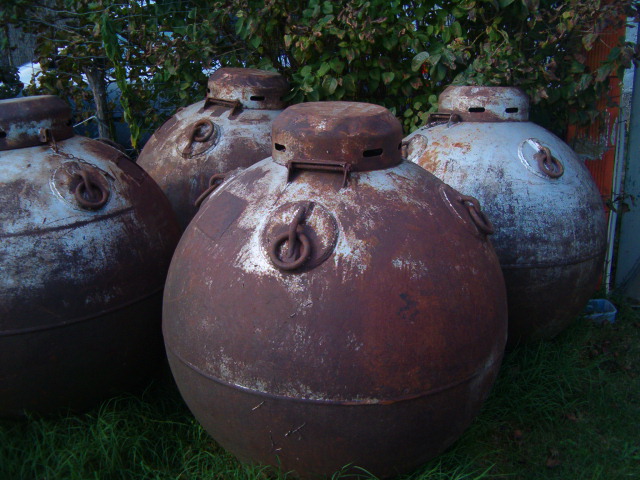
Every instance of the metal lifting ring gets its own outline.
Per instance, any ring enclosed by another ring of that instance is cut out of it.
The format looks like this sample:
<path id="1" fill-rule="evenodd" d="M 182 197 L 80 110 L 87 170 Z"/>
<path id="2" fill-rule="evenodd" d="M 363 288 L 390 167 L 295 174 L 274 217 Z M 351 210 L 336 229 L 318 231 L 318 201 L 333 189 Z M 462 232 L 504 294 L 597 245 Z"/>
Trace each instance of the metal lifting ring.
<path id="1" fill-rule="evenodd" d="M 227 173 L 219 173 L 211 176 L 209 180 L 208 187 L 195 201 L 193 205 L 197 208 L 199 208 L 203 201 L 216 189 L 220 186 L 226 177 Z"/>
<path id="2" fill-rule="evenodd" d="M 208 141 L 212 135 L 215 129 L 215 126 L 212 120 L 208 118 L 204 118 L 197 121 L 193 126 L 191 137 L 192 141 L 198 142 L 202 143 Z M 198 134 L 199 129 L 206 125 L 210 127 L 203 132 L 205 133 Z"/>
<path id="3" fill-rule="evenodd" d="M 558 178 L 562 176 L 564 172 L 564 168 L 561 162 L 552 155 L 548 147 L 540 146 L 538 152 L 534 156 L 538 164 L 540 171 L 552 178 Z"/>
<path id="4" fill-rule="evenodd" d="M 109 195 L 109 191 L 105 189 L 98 183 L 89 178 L 88 172 L 84 170 L 80 170 L 77 175 L 81 176 L 81 180 L 77 185 L 74 191 L 74 195 L 76 200 L 81 207 L 87 209 L 98 209 L 103 207 L 107 202 Z M 99 192 L 100 196 L 97 200 L 88 199 L 84 196 L 87 195 L 91 198 L 95 198 L 95 191 Z"/>
<path id="5" fill-rule="evenodd" d="M 480 205 L 477 199 L 471 196 L 460 195 L 459 199 L 466 207 L 474 224 L 480 232 L 486 235 L 490 235 L 494 233 L 494 226 L 481 209 Z"/>
<path id="6" fill-rule="evenodd" d="M 311 245 L 309 239 L 303 232 L 303 227 L 299 224 L 302 222 L 307 209 L 304 205 L 297 212 L 287 231 L 276 237 L 269 247 L 268 253 L 271 260 L 277 268 L 287 271 L 296 269 L 303 265 L 309 259 L 311 252 Z M 288 249 L 286 254 L 282 260 L 278 256 L 279 250 L 284 241 L 288 241 Z M 297 257 L 298 250 L 297 247 L 298 241 L 302 244 L 302 248 Z"/>
<path id="7" fill-rule="evenodd" d="M 298 258 L 290 262 L 282 261 L 278 256 L 278 252 L 281 246 L 284 242 L 289 240 L 290 232 L 285 232 L 275 238 L 271 244 L 268 252 L 271 260 L 276 267 L 282 270 L 288 271 L 296 269 L 300 267 L 309 259 L 311 252 L 311 246 L 309 238 L 302 232 L 302 227 L 298 226 L 296 229 L 296 233 L 295 237 L 299 240 L 302 245 L 302 249 Z M 289 249 L 291 250 L 291 245 L 289 245 Z"/>
<path id="8" fill-rule="evenodd" d="M 187 143 L 182 151 L 182 155 L 185 157 L 191 153 L 192 147 L 194 142 L 202 143 L 208 141 L 214 133 L 215 129 L 215 125 L 211 119 L 207 118 L 202 118 L 193 124 L 189 135 Z M 210 128 L 205 129 L 204 133 L 198 133 L 201 127 L 208 126 Z"/>

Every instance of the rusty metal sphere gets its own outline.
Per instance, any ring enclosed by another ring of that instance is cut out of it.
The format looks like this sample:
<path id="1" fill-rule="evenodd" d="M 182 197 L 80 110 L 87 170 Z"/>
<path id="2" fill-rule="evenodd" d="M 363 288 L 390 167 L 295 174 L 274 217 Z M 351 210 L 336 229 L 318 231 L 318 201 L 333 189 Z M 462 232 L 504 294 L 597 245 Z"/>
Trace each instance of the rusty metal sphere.
<path id="1" fill-rule="evenodd" d="M 0 416 L 18 416 L 26 412 L 44 414 L 63 409 L 81 410 L 92 406 L 97 400 L 135 386 L 147 378 L 162 363 L 161 310 L 163 285 L 171 256 L 179 237 L 180 230 L 167 199 L 149 176 L 118 150 L 104 143 L 73 135 L 69 106 L 55 96 L 38 96 L 0 101 L 0 248 Z"/>
<path id="2" fill-rule="evenodd" d="M 322 102 L 291 106 L 273 122 L 273 156 L 227 178 L 205 201 L 184 234 L 171 263 L 164 297 L 163 330 L 170 366 L 183 397 L 198 420 L 221 445 L 243 460 L 275 465 L 304 478 L 328 475 L 347 464 L 359 465 L 382 478 L 412 469 L 447 448 L 467 427 L 485 399 L 498 371 L 506 339 L 506 298 L 499 263 L 485 234 L 473 219 L 474 203 L 414 164 L 400 158 L 401 126 L 389 111 L 376 105 L 345 102 Z"/>
<path id="3" fill-rule="evenodd" d="M 478 198 L 496 229 L 492 241 L 503 268 L 509 303 L 509 343 L 552 338 L 561 332 L 581 310 L 598 285 L 605 253 L 606 229 L 603 205 L 595 183 L 584 165 L 566 143 L 545 129 L 528 121 L 529 99 L 520 89 L 508 87 L 480 87 L 458 86 L 447 88 L 440 97 L 439 104 L 442 112 L 431 116 L 426 125 L 407 137 L 408 158 L 458 190 Z"/>
<path id="4" fill-rule="evenodd" d="M 271 150 L 270 135 L 272 122 L 285 106 L 283 99 L 289 89 L 287 81 L 277 73 L 254 69 L 234 68 L 220 68 L 209 77 L 206 99 L 181 109 L 154 133 L 143 149 L 137 161 L 156 181 L 168 197 L 184 229 L 197 211 L 197 200 L 206 189 L 210 178 L 241 167 L 246 167 L 269 156 Z"/>

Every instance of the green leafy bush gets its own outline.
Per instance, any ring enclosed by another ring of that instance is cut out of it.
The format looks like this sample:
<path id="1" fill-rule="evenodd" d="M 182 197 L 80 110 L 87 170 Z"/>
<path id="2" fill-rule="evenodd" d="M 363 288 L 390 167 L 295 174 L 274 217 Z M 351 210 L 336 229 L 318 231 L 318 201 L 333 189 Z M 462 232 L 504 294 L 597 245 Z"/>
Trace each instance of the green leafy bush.
<path id="1" fill-rule="evenodd" d="M 17 68 L 8 66 L 0 66 L 0 99 L 12 98 L 19 94 L 23 87 L 23 85 L 20 81 Z"/>
<path id="2" fill-rule="evenodd" d="M 144 0 L 48 0 L 46 8 L 31 0 L 8 0 L 0 15 L 0 20 L 38 34 L 37 57 L 43 67 L 39 87 L 28 91 L 54 93 L 73 100 L 81 119 L 94 114 L 87 101 L 101 98 L 96 78 L 102 76 L 104 90 L 114 81 L 121 92 L 120 103 L 135 146 L 143 133 L 155 129 L 177 107 L 203 97 L 208 71 L 222 65 L 256 67 L 281 71 L 292 83 L 289 101 L 348 100 L 375 102 L 389 108 L 403 121 L 406 133 L 420 125 L 437 106 L 437 96 L 448 84 L 519 85 L 531 96 L 535 120 L 561 134 L 568 124 L 587 125 L 600 114 L 595 103 L 606 93 L 609 81 L 638 58 L 638 46 L 605 36 L 606 30 L 623 26 L 628 19 L 638 20 L 639 3 L 634 0 L 603 1 L 487 0 L 402 1 L 398 0 L 264 0 L 158 0 L 150 3 Z M 612 47 L 609 58 L 593 70 L 586 65 L 586 51 L 604 45 Z M 116 105 L 106 102 L 102 121 L 107 122 Z"/>
<path id="3" fill-rule="evenodd" d="M 595 103 L 606 92 L 610 74 L 619 74 L 639 57 L 637 47 L 620 38 L 606 61 L 595 71 L 585 65 L 587 51 L 610 40 L 602 35 L 607 28 L 618 28 L 630 18 L 638 19 L 638 2 L 625 0 L 616 2 L 586 1 L 487 0 L 419 1 L 358 0 L 336 2 L 313 0 L 307 2 L 283 0 L 263 1 L 226 2 L 228 16 L 237 18 L 237 35 L 253 48 L 255 57 L 261 58 L 261 64 L 286 72 L 293 81 L 292 102 L 334 99 L 364 100 L 384 105 L 403 118 L 405 131 L 411 131 L 424 121 L 429 112 L 437 110 L 437 95 L 449 84 L 520 86 L 530 95 L 538 121 L 560 133 L 570 123 L 581 125 L 591 123 L 599 113 Z M 269 43 L 264 44 L 259 40 L 269 38 Z"/>

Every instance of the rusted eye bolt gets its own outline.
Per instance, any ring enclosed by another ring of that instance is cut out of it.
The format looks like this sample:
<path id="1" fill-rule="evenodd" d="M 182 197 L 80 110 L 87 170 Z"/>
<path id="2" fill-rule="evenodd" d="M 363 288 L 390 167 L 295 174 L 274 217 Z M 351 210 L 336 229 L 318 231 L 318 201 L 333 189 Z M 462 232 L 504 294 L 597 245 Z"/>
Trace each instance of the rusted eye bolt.
<path id="1" fill-rule="evenodd" d="M 537 161 L 540 171 L 552 178 L 558 178 L 562 176 L 564 172 L 564 168 L 561 162 L 552 155 L 549 148 L 540 146 L 540 150 L 534 155 L 534 159 Z"/>
<path id="2" fill-rule="evenodd" d="M 99 183 L 90 178 L 89 172 L 82 170 L 76 174 L 80 177 L 80 181 L 77 185 L 74 191 L 75 199 L 82 208 L 94 210 L 102 208 L 106 203 L 109 197 L 109 190 L 105 188 Z"/>
<path id="3" fill-rule="evenodd" d="M 208 141 L 214 133 L 215 129 L 215 126 L 212 120 L 208 118 L 203 118 L 194 123 L 189 134 L 188 140 L 182 152 L 182 156 L 187 156 L 191 153 L 194 142 L 202 143 Z"/>
<path id="4" fill-rule="evenodd" d="M 198 209 L 202 203 L 216 188 L 222 184 L 227 174 L 225 173 L 219 173 L 211 176 L 209 180 L 208 187 L 195 201 L 194 206 Z"/>
<path id="5" fill-rule="evenodd" d="M 285 271 L 289 271 L 294 270 L 302 266 L 310 258 L 311 252 L 311 246 L 309 238 L 303 232 L 303 228 L 300 224 L 306 211 L 306 207 L 301 207 L 293 221 L 289 226 L 289 230 L 276 237 L 270 245 L 268 252 L 270 258 L 273 264 L 278 268 Z M 288 243 L 287 253 L 281 259 L 278 255 L 281 246 L 286 240 Z"/>
<path id="6" fill-rule="evenodd" d="M 212 135 L 214 131 L 215 127 L 212 120 L 206 118 L 198 120 L 193 126 L 191 135 L 192 141 L 199 142 L 204 142 L 209 140 Z"/>
<path id="7" fill-rule="evenodd" d="M 478 200 L 475 198 L 470 196 L 460 195 L 459 200 L 467 209 L 472 220 L 480 232 L 486 235 L 490 235 L 494 233 L 494 226 L 481 209 Z"/>

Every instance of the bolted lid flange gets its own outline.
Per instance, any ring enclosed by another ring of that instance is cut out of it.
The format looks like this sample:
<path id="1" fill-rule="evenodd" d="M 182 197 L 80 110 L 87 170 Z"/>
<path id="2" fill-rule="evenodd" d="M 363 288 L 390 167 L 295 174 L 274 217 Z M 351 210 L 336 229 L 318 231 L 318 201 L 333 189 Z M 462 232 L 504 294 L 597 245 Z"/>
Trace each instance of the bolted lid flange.
<path id="1" fill-rule="evenodd" d="M 74 135 L 71 123 L 71 109 L 61 98 L 51 95 L 37 96 L 0 100 L 0 151 L 30 147 L 44 144 L 51 138 L 57 141 L 69 138 Z"/>
<path id="2" fill-rule="evenodd" d="M 367 171 L 387 168 L 399 164 L 402 160 L 401 152 L 402 130 L 400 123 L 388 109 L 374 104 L 351 102 L 312 102 L 292 106 L 283 111 L 272 124 L 272 156 L 275 161 L 284 165 L 289 165 L 293 162 L 316 164 L 320 170 L 324 164 L 328 166 L 344 163 L 349 171 Z"/>
<path id="3" fill-rule="evenodd" d="M 439 112 L 446 113 L 456 113 L 463 121 L 472 122 L 528 121 L 529 115 L 529 98 L 520 88 L 514 87 L 461 86 L 449 86 L 439 95 Z"/>
<path id="4" fill-rule="evenodd" d="M 209 78 L 207 92 L 207 101 L 240 102 L 243 108 L 252 109 L 282 109 L 287 105 L 282 99 L 289 91 L 289 84 L 283 76 L 277 73 L 258 69 L 238 68 L 225 68 L 217 69 Z"/>

